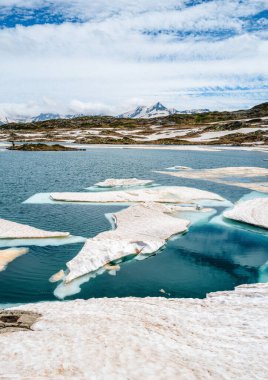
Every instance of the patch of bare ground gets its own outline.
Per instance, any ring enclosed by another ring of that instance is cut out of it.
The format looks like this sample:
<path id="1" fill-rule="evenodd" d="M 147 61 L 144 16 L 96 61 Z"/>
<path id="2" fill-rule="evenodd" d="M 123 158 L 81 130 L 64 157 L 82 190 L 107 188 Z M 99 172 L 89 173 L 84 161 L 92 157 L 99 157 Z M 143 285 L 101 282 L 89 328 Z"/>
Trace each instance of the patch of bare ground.
<path id="1" fill-rule="evenodd" d="M 19 331 L 23 331 L 32 330 L 32 326 L 41 316 L 41 314 L 34 312 L 30 311 L 16 310 L 7 310 L 5 311 L 0 311 L 0 334 L 10 333 Z"/>
<path id="2" fill-rule="evenodd" d="M 259 143 L 268 144 L 268 133 L 260 130 L 259 130 L 252 132 L 243 134 L 239 133 L 230 134 L 220 137 L 217 139 L 210 141 L 202 141 L 202 144 L 211 145 L 231 145 L 238 146 L 247 143 L 252 143 L 250 144 Z"/>

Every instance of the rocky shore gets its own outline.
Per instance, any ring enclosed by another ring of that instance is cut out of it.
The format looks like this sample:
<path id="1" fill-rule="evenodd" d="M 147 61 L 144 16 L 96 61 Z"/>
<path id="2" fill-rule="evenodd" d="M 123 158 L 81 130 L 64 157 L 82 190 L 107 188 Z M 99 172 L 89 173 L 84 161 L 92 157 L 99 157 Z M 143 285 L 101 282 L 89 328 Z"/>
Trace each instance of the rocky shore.
<path id="1" fill-rule="evenodd" d="M 20 145 L 13 145 L 10 147 L 8 147 L 8 150 L 25 151 L 69 151 L 86 150 L 84 149 L 80 149 L 69 147 L 64 146 L 59 144 L 47 145 L 49 144 L 39 143 L 34 144 L 28 143 Z"/>

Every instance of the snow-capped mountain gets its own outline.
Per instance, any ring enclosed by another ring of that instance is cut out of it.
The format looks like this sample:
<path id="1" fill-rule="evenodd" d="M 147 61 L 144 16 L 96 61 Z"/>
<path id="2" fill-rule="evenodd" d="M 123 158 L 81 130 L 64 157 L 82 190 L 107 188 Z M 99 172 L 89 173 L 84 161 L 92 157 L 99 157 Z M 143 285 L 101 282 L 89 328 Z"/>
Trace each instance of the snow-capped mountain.
<path id="1" fill-rule="evenodd" d="M 81 114 L 69 115 L 63 115 L 51 113 L 42 113 L 38 115 L 33 117 L 28 116 L 24 116 L 11 118 L 6 118 L 0 117 L 0 125 L 6 124 L 9 123 L 24 123 L 37 122 L 50 120 L 61 119 L 72 119 L 76 117 L 86 116 Z"/>
<path id="2" fill-rule="evenodd" d="M 135 109 L 131 111 L 121 114 L 116 117 L 121 118 L 131 118 L 135 119 L 142 118 L 154 118 L 163 117 L 176 114 L 192 114 L 209 112 L 209 109 L 195 109 L 189 110 L 179 111 L 173 108 L 169 108 L 165 107 L 162 103 L 158 102 L 151 106 L 139 106 Z M 106 116 L 103 114 L 94 114 L 90 115 L 80 114 L 69 114 L 67 115 L 55 113 L 42 113 L 34 117 L 26 116 L 19 116 L 11 118 L 2 117 L 0 116 L 0 125 L 11 123 L 25 123 L 45 121 L 49 120 L 62 119 L 72 119 L 77 117 L 90 116 Z"/>
<path id="3" fill-rule="evenodd" d="M 64 117 L 65 119 L 65 116 L 61 116 L 60 114 L 46 113 L 42 113 L 37 116 L 30 119 L 32 120 L 30 121 L 34 122 L 50 120 L 55 119 L 59 119 Z"/>
<path id="4" fill-rule="evenodd" d="M 179 111 L 173 108 L 168 108 L 159 102 L 158 102 L 152 106 L 146 107 L 148 106 L 139 106 L 134 110 L 118 115 L 118 118 L 152 118 L 163 117 L 175 114 L 189 114 L 202 113 L 209 112 L 209 110 L 207 109 L 196 109 L 181 111 Z"/>
<path id="5" fill-rule="evenodd" d="M 139 106 L 134 110 L 118 115 L 119 118 L 151 118 L 167 116 L 171 115 L 177 112 L 175 109 L 169 109 L 159 102 L 157 102 L 157 103 L 153 105 L 148 107 L 146 106 Z"/>
<path id="6" fill-rule="evenodd" d="M 191 109 L 189 110 L 178 111 L 175 113 L 180 114 L 193 114 L 206 113 L 211 111 L 208 109 Z"/>

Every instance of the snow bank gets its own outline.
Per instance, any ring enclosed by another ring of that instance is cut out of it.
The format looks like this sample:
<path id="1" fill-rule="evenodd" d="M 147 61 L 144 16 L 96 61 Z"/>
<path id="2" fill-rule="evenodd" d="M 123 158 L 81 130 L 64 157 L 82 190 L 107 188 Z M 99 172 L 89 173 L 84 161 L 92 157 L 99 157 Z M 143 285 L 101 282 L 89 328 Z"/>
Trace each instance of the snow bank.
<path id="1" fill-rule="evenodd" d="M 267 334 L 268 296 L 268 284 L 253 284 L 238 287 L 234 290 L 209 294 L 206 299 L 124 298 L 78 300 L 66 302 L 48 302 L 24 305 L 16 309 L 36 312 L 42 315 L 32 327 L 32 331 L 24 331 L 0 334 L 1 354 L 0 378 L 9 378 L 37 378 L 62 379 L 124 379 L 129 378 L 133 380 L 146 379 L 264 379 L 268 377 Z"/>

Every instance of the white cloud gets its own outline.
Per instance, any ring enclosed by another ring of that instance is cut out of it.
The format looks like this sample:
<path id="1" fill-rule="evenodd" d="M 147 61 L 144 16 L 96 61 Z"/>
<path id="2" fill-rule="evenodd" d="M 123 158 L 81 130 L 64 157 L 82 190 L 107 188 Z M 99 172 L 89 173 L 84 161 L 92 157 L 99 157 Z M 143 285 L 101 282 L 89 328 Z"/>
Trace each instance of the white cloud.
<path id="1" fill-rule="evenodd" d="M 215 0 L 192 7 L 185 7 L 185 1 L 165 0 L 138 0 L 134 2 L 127 0 L 120 0 L 113 2 L 106 0 L 92 1 L 84 0 L 68 1 L 1 0 L 1 5 L 27 7 L 40 7 L 52 3 L 53 7 L 52 11 L 64 13 L 66 17 L 79 17 L 87 22 L 72 24 L 72 23 L 37 25 L 26 27 L 7 28 L 0 30 L 0 89 L 0 114 L 28 112 L 32 114 L 39 112 L 89 113 L 96 112 L 115 113 L 132 104 L 136 104 L 136 98 L 147 104 L 159 100 L 171 106 L 181 109 L 197 107 L 224 108 L 242 107 L 263 101 L 267 97 L 268 91 L 264 84 L 268 77 L 268 38 L 265 27 L 253 33 L 245 30 L 245 18 L 264 10 L 266 1 Z M 222 38 L 214 38 L 215 33 L 222 33 Z M 152 34 L 163 29 L 166 33 Z"/>

